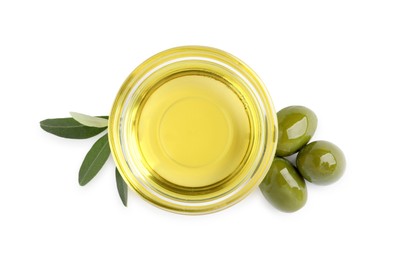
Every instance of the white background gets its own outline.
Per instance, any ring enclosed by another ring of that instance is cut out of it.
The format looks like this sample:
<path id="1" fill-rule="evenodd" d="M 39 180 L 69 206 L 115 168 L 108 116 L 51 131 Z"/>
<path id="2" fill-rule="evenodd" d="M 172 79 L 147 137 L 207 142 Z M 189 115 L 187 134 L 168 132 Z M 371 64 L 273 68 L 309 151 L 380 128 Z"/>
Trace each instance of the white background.
<path id="1" fill-rule="evenodd" d="M 0 1 L 0 102 L 1 124 L 0 213 L 0 259 L 287 259 L 358 259 L 393 259 L 393 193 L 394 171 L 393 136 L 394 38 L 394 9 L 392 1 L 306 0 L 247 1 L 183 0 L 147 1 L 35 1 Z M 186 216 L 165 212 L 145 202 L 133 192 L 129 192 L 129 208 L 122 207 L 115 187 L 114 164 L 111 159 L 96 178 L 85 187 L 78 186 L 77 175 L 83 158 L 95 139 L 69 140 L 47 134 L 39 128 L 39 121 L 46 118 L 67 117 L 70 110 L 95 115 L 108 114 L 118 89 L 128 74 L 141 62 L 155 53 L 171 47 L 188 44 L 207 45 L 225 50 L 241 58 L 259 74 L 268 87 L 277 109 L 296 104 L 308 106 L 319 116 L 319 127 L 314 138 L 332 141 L 342 148 L 347 157 L 347 169 L 343 178 L 334 185 L 324 187 L 308 185 L 309 198 L 306 206 L 297 213 L 285 214 L 273 209 L 257 190 L 240 203 L 222 212 L 201 216 Z"/>

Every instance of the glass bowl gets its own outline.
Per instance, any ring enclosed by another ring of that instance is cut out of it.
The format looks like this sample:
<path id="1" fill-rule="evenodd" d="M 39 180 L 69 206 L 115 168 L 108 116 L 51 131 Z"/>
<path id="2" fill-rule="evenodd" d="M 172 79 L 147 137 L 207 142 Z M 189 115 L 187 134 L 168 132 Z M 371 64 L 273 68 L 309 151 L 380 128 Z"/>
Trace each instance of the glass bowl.
<path id="1" fill-rule="evenodd" d="M 256 74 L 244 63 L 230 54 L 214 48 L 198 46 L 185 46 L 170 49 L 157 54 L 145 61 L 134 70 L 124 82 L 116 97 L 110 116 L 108 129 L 110 146 L 115 163 L 125 182 L 147 201 L 163 209 L 178 213 L 189 214 L 201 214 L 219 211 L 232 205 L 244 198 L 262 181 L 270 166 L 275 154 L 277 139 L 277 120 L 274 108 L 266 88 Z"/>

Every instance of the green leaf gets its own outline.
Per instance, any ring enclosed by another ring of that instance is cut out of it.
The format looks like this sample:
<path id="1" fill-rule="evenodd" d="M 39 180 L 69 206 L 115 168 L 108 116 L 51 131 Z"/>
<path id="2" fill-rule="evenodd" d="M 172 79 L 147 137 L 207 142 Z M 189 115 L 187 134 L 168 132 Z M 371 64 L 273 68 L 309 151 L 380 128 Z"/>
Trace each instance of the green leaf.
<path id="1" fill-rule="evenodd" d="M 81 124 L 86 126 L 100 128 L 107 127 L 108 125 L 108 119 L 97 117 L 87 115 L 75 112 L 70 112 L 71 116 L 77 121 Z"/>
<path id="2" fill-rule="evenodd" d="M 59 118 L 55 119 L 47 119 L 40 122 L 40 127 L 45 131 L 60 137 L 66 138 L 77 139 L 84 139 L 92 137 L 104 131 L 107 127 L 98 128 L 96 127 L 90 127 L 83 125 L 74 119 L 72 118 Z"/>
<path id="3" fill-rule="evenodd" d="M 128 193 L 128 187 L 126 183 L 120 174 L 117 168 L 115 170 L 116 181 L 118 193 L 121 199 L 124 206 L 127 207 Z"/>
<path id="4" fill-rule="evenodd" d="M 95 177 L 107 160 L 110 154 L 110 150 L 108 138 L 108 134 L 106 134 L 97 141 L 95 143 L 89 151 L 86 156 L 81 166 L 79 173 L 79 184 L 82 186 L 86 185 L 90 181 Z"/>

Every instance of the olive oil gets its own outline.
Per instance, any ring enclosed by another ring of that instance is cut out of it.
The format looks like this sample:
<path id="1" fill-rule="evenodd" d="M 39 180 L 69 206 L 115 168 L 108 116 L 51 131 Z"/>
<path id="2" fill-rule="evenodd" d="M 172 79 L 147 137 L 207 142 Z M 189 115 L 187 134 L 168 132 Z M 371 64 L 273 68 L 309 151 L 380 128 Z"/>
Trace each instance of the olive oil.
<path id="1" fill-rule="evenodd" d="M 199 187 L 211 185 L 220 181 L 233 174 L 245 156 L 250 141 L 250 131 L 248 115 L 241 100 L 231 88 L 211 75 L 181 75 L 153 88 L 154 92 L 147 95 L 146 101 L 140 110 L 137 131 L 137 136 L 143 158 L 153 173 L 158 175 L 163 179 L 175 185 L 190 187 Z"/>
<path id="2" fill-rule="evenodd" d="M 251 69 L 236 57 L 217 49 L 200 46 L 185 46 L 166 50 L 151 57 L 136 68 L 124 82 L 115 100 L 109 119 L 108 135 L 113 158 L 121 175 L 129 186 L 148 201 L 161 208 L 184 214 L 200 214 L 218 211 L 232 205 L 248 195 L 262 180 L 268 170 L 275 153 L 277 138 L 277 129 L 276 114 L 265 86 Z"/>

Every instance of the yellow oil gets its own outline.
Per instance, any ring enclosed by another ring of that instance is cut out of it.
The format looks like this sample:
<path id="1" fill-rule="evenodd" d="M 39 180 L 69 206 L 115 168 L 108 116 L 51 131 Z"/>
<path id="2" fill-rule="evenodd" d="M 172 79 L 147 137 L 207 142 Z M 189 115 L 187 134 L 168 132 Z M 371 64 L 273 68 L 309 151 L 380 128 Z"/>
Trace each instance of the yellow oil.
<path id="1" fill-rule="evenodd" d="M 251 138 L 251 129 L 248 112 L 241 98 L 235 91 L 236 87 L 212 74 L 199 72 L 182 74 L 177 75 L 163 81 L 152 87 L 150 92 L 145 95 L 137 112 L 136 119 L 136 136 L 143 164 L 147 166 L 153 178 L 161 180 L 171 186 L 198 188 L 211 186 L 236 175 L 241 169 L 240 165 L 247 156 Z"/>
<path id="2" fill-rule="evenodd" d="M 187 214 L 200 214 L 214 212 L 232 205 L 248 195 L 261 181 L 268 170 L 275 153 L 277 138 L 277 129 L 276 114 L 265 86 L 248 66 L 232 55 L 214 48 L 199 46 L 183 46 L 164 51 L 148 59 L 135 69 L 124 82 L 116 97 L 109 119 L 108 134 L 112 155 L 119 171 L 128 185 L 149 202 L 161 208 L 175 212 Z"/>

